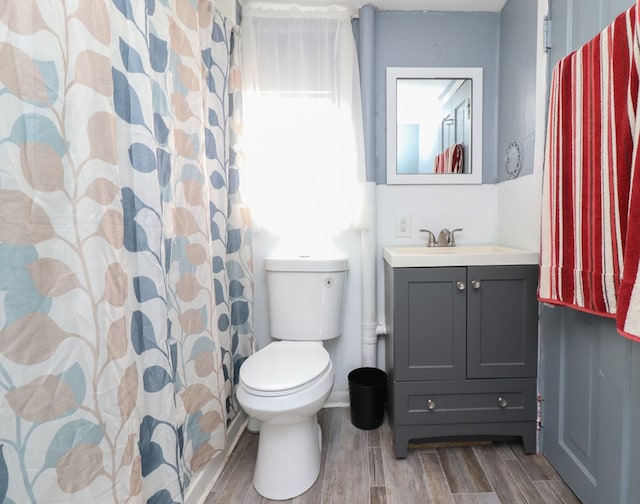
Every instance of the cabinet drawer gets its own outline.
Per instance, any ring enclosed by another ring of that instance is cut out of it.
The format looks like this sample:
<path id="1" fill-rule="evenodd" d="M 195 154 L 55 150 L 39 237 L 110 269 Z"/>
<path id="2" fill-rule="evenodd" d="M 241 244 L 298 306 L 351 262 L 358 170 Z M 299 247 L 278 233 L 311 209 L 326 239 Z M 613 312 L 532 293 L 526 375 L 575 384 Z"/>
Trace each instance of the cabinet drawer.
<path id="1" fill-rule="evenodd" d="M 528 421 L 536 419 L 536 378 L 525 379 L 490 379 L 423 382 L 393 382 L 393 418 L 396 425 L 441 424 L 446 423 L 455 424 L 485 422 Z"/>

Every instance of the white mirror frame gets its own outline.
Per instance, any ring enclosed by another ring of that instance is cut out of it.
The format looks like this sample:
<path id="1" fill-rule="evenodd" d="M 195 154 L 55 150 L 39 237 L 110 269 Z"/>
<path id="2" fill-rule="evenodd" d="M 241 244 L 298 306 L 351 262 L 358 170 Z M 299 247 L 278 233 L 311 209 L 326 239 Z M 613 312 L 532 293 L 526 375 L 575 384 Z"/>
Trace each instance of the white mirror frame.
<path id="1" fill-rule="evenodd" d="M 386 71 L 387 121 L 387 184 L 482 184 L 482 125 L 483 121 L 482 106 L 482 67 L 387 67 Z M 399 174 L 396 169 L 397 157 L 396 145 L 397 127 L 397 79 L 419 79 L 421 78 L 447 78 L 456 79 L 463 78 L 472 80 L 472 114 L 471 137 L 472 146 L 471 159 L 471 173 L 449 174 L 435 174 L 431 173 L 415 174 Z"/>

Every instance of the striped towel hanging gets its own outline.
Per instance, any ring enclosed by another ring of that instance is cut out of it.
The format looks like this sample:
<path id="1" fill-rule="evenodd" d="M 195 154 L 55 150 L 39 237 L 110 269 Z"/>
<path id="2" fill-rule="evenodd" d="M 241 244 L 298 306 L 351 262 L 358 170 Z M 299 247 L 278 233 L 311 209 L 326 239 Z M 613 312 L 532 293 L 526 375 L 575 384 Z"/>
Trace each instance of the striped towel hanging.
<path id="1" fill-rule="evenodd" d="M 538 297 L 541 301 L 569 306 L 591 313 L 616 318 L 618 332 L 630 338 L 640 340 L 640 281 L 638 265 L 640 261 L 640 170 L 634 169 L 639 162 L 640 122 L 638 112 L 640 46 L 637 32 L 639 8 L 635 5 L 614 19 L 613 23 L 581 48 L 559 61 L 554 70 L 551 84 L 543 185 L 540 280 Z"/>

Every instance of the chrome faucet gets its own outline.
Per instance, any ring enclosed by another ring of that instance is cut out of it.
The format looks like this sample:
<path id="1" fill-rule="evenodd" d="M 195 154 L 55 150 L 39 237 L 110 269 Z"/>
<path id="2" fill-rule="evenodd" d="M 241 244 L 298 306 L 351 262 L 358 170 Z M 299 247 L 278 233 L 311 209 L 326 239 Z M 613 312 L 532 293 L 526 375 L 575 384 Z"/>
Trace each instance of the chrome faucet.
<path id="1" fill-rule="evenodd" d="M 437 240 L 436 239 L 434 233 L 429 230 L 425 229 L 420 229 L 420 232 L 424 232 L 427 233 L 427 247 L 455 247 L 455 233 L 462 230 L 462 228 L 457 228 L 451 231 L 445 227 L 439 232 Z"/>
<path id="2" fill-rule="evenodd" d="M 439 233 L 438 235 L 437 244 L 438 247 L 445 247 L 450 246 L 451 233 L 448 228 L 443 228 Z"/>

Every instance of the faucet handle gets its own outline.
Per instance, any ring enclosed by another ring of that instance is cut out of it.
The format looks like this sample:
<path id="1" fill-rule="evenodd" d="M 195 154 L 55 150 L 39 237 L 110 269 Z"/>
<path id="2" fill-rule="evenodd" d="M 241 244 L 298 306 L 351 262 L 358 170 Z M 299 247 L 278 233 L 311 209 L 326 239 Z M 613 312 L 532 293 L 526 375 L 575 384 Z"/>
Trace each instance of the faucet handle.
<path id="1" fill-rule="evenodd" d="M 449 236 L 449 246 L 455 246 L 455 241 L 454 234 L 459 231 L 463 231 L 463 229 L 461 228 L 457 228 L 452 230 L 451 229 Z"/>
<path id="2" fill-rule="evenodd" d="M 419 229 L 420 233 L 421 232 L 427 233 L 427 247 L 435 247 L 436 245 L 435 235 L 430 230 L 426 229 Z"/>

